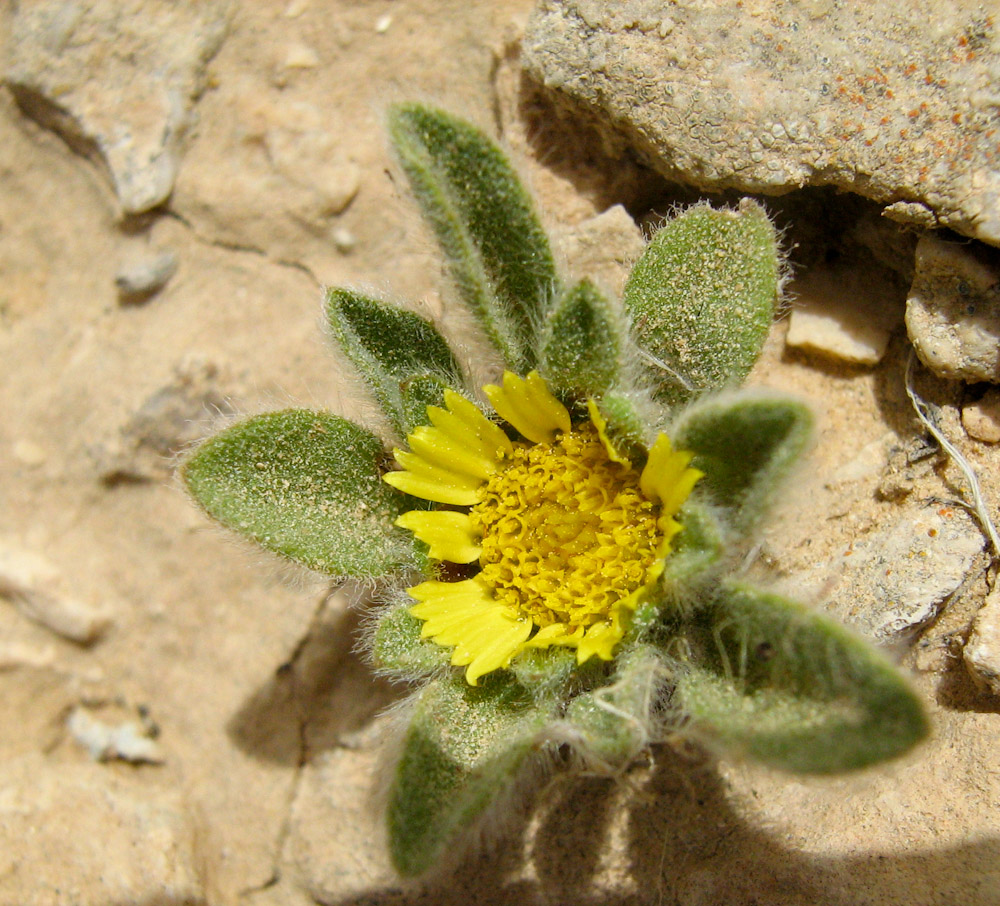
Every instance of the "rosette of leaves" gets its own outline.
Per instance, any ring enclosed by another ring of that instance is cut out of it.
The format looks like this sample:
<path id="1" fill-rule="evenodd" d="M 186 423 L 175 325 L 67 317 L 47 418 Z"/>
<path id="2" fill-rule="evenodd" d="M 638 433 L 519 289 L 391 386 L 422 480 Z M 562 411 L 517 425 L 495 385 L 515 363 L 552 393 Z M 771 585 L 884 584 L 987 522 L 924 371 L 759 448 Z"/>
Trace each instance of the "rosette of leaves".
<path id="1" fill-rule="evenodd" d="M 439 110 L 409 103 L 390 110 L 389 129 L 398 160 L 445 257 L 458 301 L 468 307 L 497 354 L 499 384 L 485 388 L 491 408 L 468 382 L 448 342 L 431 322 L 366 293 L 340 287 L 327 292 L 326 311 L 333 340 L 367 383 L 396 433 L 392 456 L 380 436 L 331 412 L 290 409 L 249 418 L 206 440 L 181 467 L 186 487 L 210 517 L 284 557 L 336 578 L 378 579 L 380 608 L 368 642 L 379 670 L 417 686 L 389 798 L 387 819 L 390 856 L 401 874 L 419 876 L 461 845 L 470 828 L 506 799 L 530 764 L 568 743 L 586 764 L 618 770 L 669 733 L 682 732 L 717 750 L 793 772 L 825 775 L 860 768 L 900 755 L 927 734 L 927 718 L 905 679 L 880 651 L 808 607 L 733 576 L 776 491 L 809 441 L 812 417 L 801 401 L 739 387 L 759 355 L 773 318 L 782 274 L 775 232 L 762 207 L 748 199 L 732 210 L 700 204 L 667 221 L 653 236 L 616 301 L 589 280 L 563 281 L 529 197 L 503 153 L 481 131 Z M 495 508 L 516 492 L 520 535 L 505 534 Z M 543 473 L 531 498 L 511 476 L 515 461 L 527 476 Z M 548 489 L 555 471 L 572 502 L 566 507 Z M 610 510 L 606 480 L 633 504 Z"/>

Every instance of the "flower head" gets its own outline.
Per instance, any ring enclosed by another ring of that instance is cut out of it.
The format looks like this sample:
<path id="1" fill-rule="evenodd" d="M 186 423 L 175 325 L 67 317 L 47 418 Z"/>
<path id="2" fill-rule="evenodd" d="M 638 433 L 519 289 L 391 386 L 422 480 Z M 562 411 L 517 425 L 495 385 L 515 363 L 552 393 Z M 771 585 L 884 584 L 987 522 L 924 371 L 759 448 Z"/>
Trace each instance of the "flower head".
<path id="1" fill-rule="evenodd" d="M 429 425 L 419 427 L 408 436 L 409 450 L 393 451 L 401 470 L 387 473 L 385 481 L 405 493 L 454 508 L 406 512 L 396 521 L 428 546 L 430 558 L 455 564 L 479 564 L 477 573 L 461 581 L 428 580 L 408 590 L 417 603 L 409 611 L 423 622 L 422 635 L 443 646 L 454 646 L 452 664 L 465 667 L 468 681 L 474 686 L 480 676 L 509 665 L 513 657 L 529 647 L 568 646 L 576 648 L 578 664 L 596 655 L 608 661 L 627 628 L 628 615 L 660 576 L 671 541 L 681 527 L 674 517 L 702 473 L 689 467 L 691 454 L 673 451 L 668 437 L 660 433 L 640 471 L 612 445 L 595 401 L 588 401 L 588 418 L 577 424 L 536 371 L 522 378 L 506 371 L 501 384 L 483 388 L 496 413 L 520 436 L 515 440 L 461 395 L 446 390 L 444 408 L 428 406 Z"/>

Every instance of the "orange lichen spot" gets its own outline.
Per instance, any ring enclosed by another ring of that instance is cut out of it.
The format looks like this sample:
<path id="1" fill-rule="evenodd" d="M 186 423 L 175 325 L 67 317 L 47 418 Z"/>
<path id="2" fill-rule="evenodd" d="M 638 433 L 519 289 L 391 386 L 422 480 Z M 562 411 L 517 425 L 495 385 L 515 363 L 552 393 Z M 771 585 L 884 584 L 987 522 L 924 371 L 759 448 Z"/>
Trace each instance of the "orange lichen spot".
<path id="1" fill-rule="evenodd" d="M 904 75 L 911 76 L 916 73 L 917 69 L 916 64 L 911 63 L 906 66 L 904 70 Z"/>
<path id="2" fill-rule="evenodd" d="M 957 125 L 961 123 L 962 119 L 961 113 L 957 112 L 952 115 L 951 120 L 953 123 Z"/>
<path id="3" fill-rule="evenodd" d="M 895 98 L 894 97 L 894 93 L 891 89 L 887 89 L 885 93 L 885 97 L 889 99 Z"/>

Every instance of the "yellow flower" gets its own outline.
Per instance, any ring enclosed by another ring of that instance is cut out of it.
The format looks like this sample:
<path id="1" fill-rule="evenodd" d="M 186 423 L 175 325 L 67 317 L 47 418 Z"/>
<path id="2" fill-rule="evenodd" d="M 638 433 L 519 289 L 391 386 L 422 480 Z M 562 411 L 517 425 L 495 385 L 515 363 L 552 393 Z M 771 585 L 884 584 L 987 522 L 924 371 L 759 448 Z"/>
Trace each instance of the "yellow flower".
<path id="1" fill-rule="evenodd" d="M 474 686 L 480 676 L 510 664 L 512 658 L 529 647 L 568 646 L 576 648 L 578 664 L 596 655 L 608 661 L 627 628 L 628 615 L 660 577 L 671 540 L 682 526 L 673 518 L 702 474 L 689 466 L 691 453 L 673 451 L 667 435 L 659 434 L 640 472 L 609 441 L 595 401 L 588 401 L 589 420 L 576 425 L 536 371 L 523 378 L 505 371 L 501 386 L 489 385 L 483 388 L 496 413 L 525 439 L 515 440 L 457 392 L 445 391 L 445 408 L 428 407 L 429 425 L 418 427 L 408 436 L 409 451 L 393 451 L 401 470 L 384 475 L 385 482 L 411 495 L 456 508 L 406 512 L 396 521 L 428 546 L 431 559 L 458 564 L 479 564 L 478 573 L 461 581 L 428 580 L 408 590 L 417 603 L 409 611 L 423 622 L 422 635 L 443 646 L 454 646 L 451 664 L 466 667 L 467 681 Z"/>

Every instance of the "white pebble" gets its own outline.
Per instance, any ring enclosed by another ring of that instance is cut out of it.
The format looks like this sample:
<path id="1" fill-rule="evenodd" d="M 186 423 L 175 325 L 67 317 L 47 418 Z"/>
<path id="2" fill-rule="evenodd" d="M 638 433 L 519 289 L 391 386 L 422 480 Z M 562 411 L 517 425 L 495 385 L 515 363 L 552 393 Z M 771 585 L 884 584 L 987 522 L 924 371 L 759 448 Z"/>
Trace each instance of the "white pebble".
<path id="1" fill-rule="evenodd" d="M 74 739 L 86 748 L 94 761 L 106 761 L 114 759 L 135 763 L 160 764 L 165 760 L 161 749 L 154 739 L 150 738 L 147 728 L 136 722 L 127 722 L 116 725 L 109 725 L 91 715 L 87 710 L 78 707 L 73 709 L 67 720 L 67 727 Z"/>

